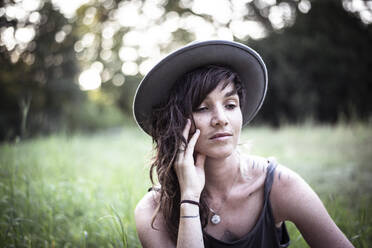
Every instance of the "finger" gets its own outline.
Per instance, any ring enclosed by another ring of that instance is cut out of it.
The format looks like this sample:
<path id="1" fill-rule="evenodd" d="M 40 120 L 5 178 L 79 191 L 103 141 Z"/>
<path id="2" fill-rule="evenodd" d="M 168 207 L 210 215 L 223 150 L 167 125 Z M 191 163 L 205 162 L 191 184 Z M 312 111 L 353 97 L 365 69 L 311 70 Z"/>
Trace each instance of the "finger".
<path id="1" fill-rule="evenodd" d="M 187 142 L 187 140 L 189 135 L 191 124 L 190 118 L 189 120 L 188 118 L 185 126 L 183 130 L 183 136 Z"/>
<path id="2" fill-rule="evenodd" d="M 188 145 L 182 142 L 178 148 L 177 153 L 177 159 L 176 157 L 177 164 L 181 163 L 184 158 L 185 152 L 187 146 Z M 186 124 L 183 130 L 183 136 L 187 142 L 188 137 L 189 135 L 191 123 L 190 119 L 187 119 Z"/>
<path id="3" fill-rule="evenodd" d="M 184 147 L 184 145 L 183 142 L 177 151 L 176 160 L 176 164 L 178 164 L 182 163 L 182 162 L 184 159 L 185 152 Z"/>
<path id="4" fill-rule="evenodd" d="M 194 150 L 195 145 L 198 139 L 200 134 L 200 130 L 198 129 L 197 128 L 195 132 L 188 143 L 185 153 L 185 156 L 193 156 Z"/>
<path id="5" fill-rule="evenodd" d="M 190 118 L 189 120 L 188 118 L 185 126 L 183 130 L 183 136 L 186 141 L 187 142 L 190 130 L 191 124 Z M 179 146 L 179 149 L 184 150 L 185 150 L 185 144 L 182 144 L 180 148 Z"/>
<path id="6" fill-rule="evenodd" d="M 206 157 L 206 155 L 198 153 L 197 153 L 195 166 L 198 167 L 199 167 L 199 168 L 204 170 L 205 161 Z"/>

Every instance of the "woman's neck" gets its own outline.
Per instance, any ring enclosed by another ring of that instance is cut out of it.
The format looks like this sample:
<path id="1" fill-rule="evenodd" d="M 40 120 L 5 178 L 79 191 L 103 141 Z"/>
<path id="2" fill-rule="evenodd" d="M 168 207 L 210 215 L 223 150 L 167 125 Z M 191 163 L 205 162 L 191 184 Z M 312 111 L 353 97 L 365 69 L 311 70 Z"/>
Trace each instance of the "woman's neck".
<path id="1" fill-rule="evenodd" d="M 207 156 L 205 167 L 205 173 L 206 179 L 205 188 L 207 193 L 214 196 L 217 195 L 224 197 L 228 194 L 232 187 L 238 176 L 237 173 L 240 173 L 240 161 L 239 154 L 236 152 L 227 157 L 222 159 L 214 159 Z"/>

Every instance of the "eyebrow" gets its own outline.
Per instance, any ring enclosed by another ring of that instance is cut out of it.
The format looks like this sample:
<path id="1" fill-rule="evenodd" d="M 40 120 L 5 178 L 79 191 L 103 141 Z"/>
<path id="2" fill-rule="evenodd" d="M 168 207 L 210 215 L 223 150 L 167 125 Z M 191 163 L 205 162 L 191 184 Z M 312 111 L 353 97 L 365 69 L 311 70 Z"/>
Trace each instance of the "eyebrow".
<path id="1" fill-rule="evenodd" d="M 234 89 L 226 93 L 225 92 L 224 98 L 226 98 L 236 95 L 238 95 L 237 91 L 234 87 Z M 205 100 L 209 98 L 209 95 L 207 95 L 205 99 Z"/>
<path id="2" fill-rule="evenodd" d="M 237 95 L 237 91 L 238 90 L 234 89 L 233 90 L 226 93 L 225 96 L 225 97 L 229 97 L 235 95 Z"/>

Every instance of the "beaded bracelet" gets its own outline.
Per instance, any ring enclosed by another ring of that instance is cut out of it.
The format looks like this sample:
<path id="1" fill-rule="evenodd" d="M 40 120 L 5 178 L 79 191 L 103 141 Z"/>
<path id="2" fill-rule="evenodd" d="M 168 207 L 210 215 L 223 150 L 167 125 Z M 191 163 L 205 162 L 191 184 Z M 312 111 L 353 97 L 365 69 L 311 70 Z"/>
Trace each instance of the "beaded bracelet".
<path id="1" fill-rule="evenodd" d="M 199 208 L 200 206 L 199 202 L 194 201 L 190 200 L 182 200 L 180 203 L 180 205 L 184 203 L 189 203 L 190 204 L 197 205 Z"/>

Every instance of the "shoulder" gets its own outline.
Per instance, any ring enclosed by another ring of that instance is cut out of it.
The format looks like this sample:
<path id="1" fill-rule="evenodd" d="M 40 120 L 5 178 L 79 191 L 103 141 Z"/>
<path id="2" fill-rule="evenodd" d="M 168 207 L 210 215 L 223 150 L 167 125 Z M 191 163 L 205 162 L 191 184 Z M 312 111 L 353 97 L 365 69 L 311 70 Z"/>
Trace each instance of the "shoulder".
<path id="1" fill-rule="evenodd" d="M 301 200 L 312 201 L 318 196 L 314 192 L 301 176 L 292 170 L 280 164 L 278 164 L 275 170 L 273 183 L 270 195 L 270 200 L 272 207 L 274 216 L 277 222 L 288 220 L 294 221 L 295 217 L 294 215 L 300 210 L 294 206 Z"/>
<path id="2" fill-rule="evenodd" d="M 273 183 L 270 195 L 270 200 L 276 224 L 282 221 L 288 220 L 294 223 L 311 247 L 353 247 L 331 218 L 319 197 L 300 175 L 286 167 L 282 165 L 278 165 L 275 171 Z"/>
<path id="3" fill-rule="evenodd" d="M 149 191 L 151 192 L 146 193 L 143 197 L 138 203 L 135 209 L 134 213 L 137 230 L 138 233 L 141 234 L 141 232 L 145 231 L 152 228 L 151 226 L 152 220 L 153 217 L 156 211 L 156 209 L 158 205 L 158 198 L 159 198 L 158 194 L 154 191 Z"/>
<path id="4" fill-rule="evenodd" d="M 240 164 L 241 162 L 241 173 L 243 177 L 248 178 L 255 179 L 265 177 L 268 165 L 268 159 L 260 156 L 252 155 L 243 155 L 242 154 Z"/>
<path id="5" fill-rule="evenodd" d="M 254 179 L 261 178 L 266 178 L 268 168 L 271 163 L 277 164 L 274 172 L 274 182 L 273 188 L 284 190 L 286 186 L 287 187 L 293 187 L 295 183 L 302 180 L 298 174 L 286 167 L 277 163 L 275 158 L 271 157 L 267 158 L 255 155 L 242 155 L 241 158 L 241 169 L 243 177 L 249 177 Z"/>
<path id="6" fill-rule="evenodd" d="M 310 202 L 317 196 L 310 187 L 297 173 L 286 167 L 277 163 L 275 158 L 272 157 L 268 158 L 251 155 L 242 155 L 241 168 L 243 177 L 245 177 L 254 181 L 259 182 L 262 187 L 266 178 L 270 162 L 277 164 L 273 176 L 273 183 L 270 194 L 270 200 L 274 216 L 276 223 L 286 220 L 294 220 L 294 214 L 299 212 L 296 206 L 298 200 L 303 200 L 307 197 Z"/>
<path id="7" fill-rule="evenodd" d="M 138 203 L 135 209 L 134 214 L 137 232 L 142 245 L 142 247 L 172 247 L 173 245 L 166 230 L 164 219 L 160 210 L 158 214 L 157 211 L 159 204 L 159 200 L 160 194 L 154 190 L 152 190 L 144 195 L 144 196 Z"/>
<path id="8" fill-rule="evenodd" d="M 150 190 L 152 191 L 147 192 L 138 203 L 136 206 L 135 210 L 135 214 L 136 220 L 141 220 L 141 216 L 142 218 L 144 214 L 146 216 L 149 214 L 153 214 L 155 211 L 159 201 L 159 195 L 156 191 Z"/>

